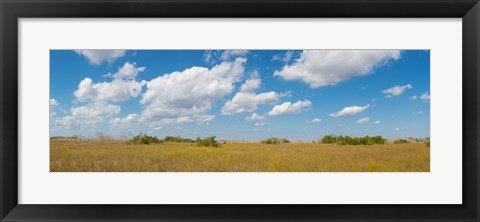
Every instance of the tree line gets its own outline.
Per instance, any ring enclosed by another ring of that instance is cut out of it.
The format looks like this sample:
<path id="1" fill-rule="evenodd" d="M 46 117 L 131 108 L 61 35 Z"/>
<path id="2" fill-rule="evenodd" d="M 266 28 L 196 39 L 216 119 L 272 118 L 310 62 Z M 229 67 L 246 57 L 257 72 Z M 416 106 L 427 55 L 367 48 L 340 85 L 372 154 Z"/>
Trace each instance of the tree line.
<path id="1" fill-rule="evenodd" d="M 198 137 L 194 140 L 188 138 L 184 138 L 177 136 L 166 136 L 165 138 L 161 139 L 160 139 L 155 136 L 151 136 L 146 134 L 140 133 L 128 141 L 128 144 L 143 144 L 162 143 L 166 142 L 187 143 L 196 143 L 197 146 L 218 147 L 219 145 L 218 141 L 217 141 L 215 136 L 208 137 L 201 139 L 203 138 Z"/>
<path id="2" fill-rule="evenodd" d="M 384 144 L 389 141 L 381 136 L 369 136 L 359 137 L 343 136 L 339 136 L 333 134 L 329 135 L 326 135 L 317 142 L 327 144 L 350 145 L 367 145 Z M 391 143 L 396 144 L 420 143 L 423 143 L 430 147 L 430 137 L 422 138 L 417 138 L 409 137 L 405 139 L 397 139 Z"/>
<path id="3" fill-rule="evenodd" d="M 419 143 L 423 143 L 427 146 L 430 146 L 430 137 L 420 138 L 415 138 L 411 137 L 389 141 L 381 136 L 366 136 L 362 137 L 340 136 L 333 134 L 323 136 L 321 139 L 311 142 L 316 143 L 332 144 L 343 145 L 370 145 L 390 143 L 397 144 Z M 167 136 L 162 139 L 142 133 L 141 133 L 127 140 L 127 144 L 151 144 L 168 142 L 181 143 L 193 143 L 198 146 L 215 147 L 219 147 L 220 145 L 215 136 L 212 136 L 203 138 L 197 137 L 195 140 L 178 136 Z M 277 138 L 273 137 L 259 141 L 264 144 L 286 144 L 291 142 L 288 139 L 284 138 Z M 114 140 L 113 138 L 101 132 L 97 132 L 97 140 L 104 141 Z M 76 136 L 70 137 L 51 137 L 51 139 L 79 139 L 82 137 Z M 226 141 L 222 142 L 226 144 Z"/>
<path id="4" fill-rule="evenodd" d="M 329 135 L 326 135 L 322 138 L 319 141 L 319 142 L 327 144 L 349 145 L 368 145 L 381 144 L 385 144 L 387 140 L 381 136 L 367 136 L 361 137 L 341 136 L 337 136 L 333 134 Z"/>

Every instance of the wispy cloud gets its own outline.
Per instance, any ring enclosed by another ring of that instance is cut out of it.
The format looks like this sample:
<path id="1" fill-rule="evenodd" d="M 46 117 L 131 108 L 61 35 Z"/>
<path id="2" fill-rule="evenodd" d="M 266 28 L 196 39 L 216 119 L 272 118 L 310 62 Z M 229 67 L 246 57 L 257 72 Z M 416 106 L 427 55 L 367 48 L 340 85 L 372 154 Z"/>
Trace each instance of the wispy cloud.
<path id="1" fill-rule="evenodd" d="M 426 100 L 424 101 L 430 100 L 430 93 L 428 92 L 423 93 L 419 98 L 422 100 Z"/>
<path id="2" fill-rule="evenodd" d="M 362 118 L 356 121 L 357 124 L 361 124 L 369 122 L 370 120 L 367 116 L 366 118 Z"/>
<path id="3" fill-rule="evenodd" d="M 309 121 L 311 123 L 319 123 L 323 120 L 319 118 L 315 118 Z"/>
<path id="4" fill-rule="evenodd" d="M 413 88 L 412 85 L 408 84 L 402 86 L 398 85 L 393 87 L 382 91 L 382 93 L 386 94 L 386 96 L 384 97 L 390 98 L 396 96 L 398 96 L 404 93 L 405 91 L 405 90 Z"/>
<path id="5" fill-rule="evenodd" d="M 354 106 L 346 107 L 341 110 L 337 112 L 333 113 L 330 114 L 331 117 L 337 117 L 350 116 L 354 116 L 360 113 L 361 113 L 370 107 L 369 103 L 365 106 Z"/>

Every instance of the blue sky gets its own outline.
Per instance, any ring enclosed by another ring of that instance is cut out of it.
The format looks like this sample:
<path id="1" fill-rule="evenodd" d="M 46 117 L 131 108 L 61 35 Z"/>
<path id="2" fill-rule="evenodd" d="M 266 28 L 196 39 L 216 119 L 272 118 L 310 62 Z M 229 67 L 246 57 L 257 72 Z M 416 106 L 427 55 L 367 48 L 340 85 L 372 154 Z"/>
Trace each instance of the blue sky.
<path id="1" fill-rule="evenodd" d="M 359 136 L 370 135 L 380 135 L 387 138 L 426 137 L 430 135 L 430 50 L 298 50 L 292 51 L 280 50 L 50 50 L 50 126 L 51 136 L 68 136 L 73 135 L 94 136 L 97 130 L 116 137 L 133 135 L 142 132 L 161 137 L 169 135 L 193 138 L 215 135 L 218 139 L 237 140 L 258 140 L 269 137 L 280 137 L 295 140 L 314 140 L 328 134 Z"/>

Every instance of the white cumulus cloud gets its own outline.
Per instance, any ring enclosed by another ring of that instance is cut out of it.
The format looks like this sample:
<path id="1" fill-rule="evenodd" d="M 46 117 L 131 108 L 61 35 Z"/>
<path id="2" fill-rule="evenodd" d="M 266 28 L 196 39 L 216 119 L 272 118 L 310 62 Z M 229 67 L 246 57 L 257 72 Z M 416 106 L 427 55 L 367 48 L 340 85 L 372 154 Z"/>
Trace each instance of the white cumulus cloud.
<path id="1" fill-rule="evenodd" d="M 307 100 L 303 100 L 305 101 L 298 101 L 294 103 L 288 102 L 283 102 L 285 103 L 279 105 L 275 105 L 271 111 L 267 113 L 269 117 L 270 116 L 278 116 L 291 115 L 299 113 L 305 108 L 311 106 L 311 102 Z"/>
<path id="2" fill-rule="evenodd" d="M 108 62 L 112 62 L 121 57 L 125 56 L 125 54 L 126 50 L 110 50 L 96 49 L 94 50 L 75 50 L 76 53 L 83 56 L 92 64 L 99 65 L 104 62 L 106 61 Z"/>
<path id="3" fill-rule="evenodd" d="M 301 54 L 299 58 L 294 61 L 292 65 L 286 65 L 280 70 L 274 72 L 274 76 L 279 76 L 286 80 L 300 80 L 307 84 L 312 88 L 316 88 L 329 85 L 334 85 L 356 76 L 361 76 L 369 74 L 376 68 L 384 65 L 393 60 L 398 60 L 401 56 L 400 50 L 304 50 Z"/>
<path id="4" fill-rule="evenodd" d="M 147 82 L 142 80 L 143 81 L 138 82 L 134 80 L 115 79 L 111 82 L 107 82 L 93 83 L 92 79 L 88 78 L 83 79 L 78 86 L 78 89 L 74 93 L 75 98 L 80 102 L 91 101 L 111 101 L 115 102 L 124 101 L 128 100 L 131 97 L 137 97 L 142 93 L 142 88 Z"/>
<path id="5" fill-rule="evenodd" d="M 116 102 L 125 101 L 133 97 L 138 97 L 142 92 L 142 88 L 146 83 L 146 81 L 137 81 L 134 79 L 138 73 L 144 71 L 146 67 L 136 67 L 135 63 L 131 64 L 126 62 L 123 67 L 119 67 L 118 70 L 115 74 L 109 74 L 115 78 L 110 82 L 104 82 L 94 83 L 91 78 L 85 78 L 79 83 L 78 88 L 74 93 L 75 98 L 80 102 L 91 101 L 95 102 L 100 101 L 111 101 Z"/>
<path id="6" fill-rule="evenodd" d="M 136 67 L 136 63 L 131 63 L 127 62 L 121 67 L 119 67 L 118 71 L 115 73 L 111 74 L 107 74 L 107 76 L 110 76 L 116 79 L 135 79 L 135 78 L 139 73 L 144 71 L 147 68 L 145 67 Z"/>
<path id="7" fill-rule="evenodd" d="M 319 118 L 315 118 L 310 121 L 312 123 L 320 123 L 322 120 Z"/>
<path id="8" fill-rule="evenodd" d="M 375 125 L 377 125 L 381 123 L 378 119 L 377 121 L 374 122 Z"/>
<path id="9" fill-rule="evenodd" d="M 255 111 L 258 107 L 260 105 L 268 103 L 273 103 L 278 101 L 279 95 L 275 92 L 271 91 L 271 92 L 256 94 L 252 92 L 239 92 L 230 100 L 225 103 L 221 110 L 222 115 L 230 115 L 242 113 L 247 112 L 251 112 Z"/>
<path id="10" fill-rule="evenodd" d="M 394 96 L 398 96 L 404 93 L 405 91 L 405 90 L 413 88 L 412 85 L 408 84 L 402 86 L 398 85 L 393 87 L 382 91 L 382 93 L 386 94 L 386 96 L 384 97 L 390 98 Z"/>
<path id="11" fill-rule="evenodd" d="M 257 78 L 253 79 L 247 79 L 244 84 L 243 83 L 240 89 L 241 92 L 248 92 L 253 91 L 259 88 L 261 84 L 261 80 Z"/>
<path id="12" fill-rule="evenodd" d="M 331 117 L 337 117 L 350 116 L 354 116 L 364 111 L 370 107 L 370 105 L 365 105 L 367 106 L 354 106 L 346 107 L 341 110 L 337 112 L 333 113 L 330 114 Z"/>
<path id="13" fill-rule="evenodd" d="M 140 116 L 137 114 L 130 114 L 125 117 L 126 118 L 121 118 L 117 117 L 110 120 L 109 122 L 111 126 L 115 127 L 128 128 L 139 124 Z"/>
<path id="14" fill-rule="evenodd" d="M 251 115 L 246 117 L 246 119 L 250 121 L 263 120 L 265 119 L 265 116 L 257 114 L 258 113 L 254 113 Z"/>

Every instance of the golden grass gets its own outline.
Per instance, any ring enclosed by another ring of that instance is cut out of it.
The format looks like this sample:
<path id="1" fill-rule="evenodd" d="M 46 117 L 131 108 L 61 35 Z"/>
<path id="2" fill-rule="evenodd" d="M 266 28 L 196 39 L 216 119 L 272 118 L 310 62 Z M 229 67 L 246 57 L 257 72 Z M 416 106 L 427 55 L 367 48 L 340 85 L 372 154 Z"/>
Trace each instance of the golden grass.
<path id="1" fill-rule="evenodd" d="M 303 143 L 272 145 L 257 143 L 227 143 L 218 148 L 206 147 L 198 147 L 193 144 L 171 143 L 144 145 L 128 145 L 124 142 L 118 141 L 93 141 L 59 140 L 53 139 L 51 143 L 50 158 L 50 172 L 57 172 L 430 172 L 430 148 L 421 143 L 411 144 L 358 145 L 338 145 Z"/>

